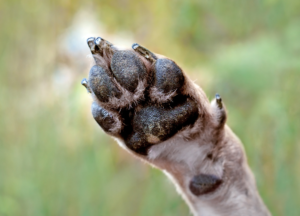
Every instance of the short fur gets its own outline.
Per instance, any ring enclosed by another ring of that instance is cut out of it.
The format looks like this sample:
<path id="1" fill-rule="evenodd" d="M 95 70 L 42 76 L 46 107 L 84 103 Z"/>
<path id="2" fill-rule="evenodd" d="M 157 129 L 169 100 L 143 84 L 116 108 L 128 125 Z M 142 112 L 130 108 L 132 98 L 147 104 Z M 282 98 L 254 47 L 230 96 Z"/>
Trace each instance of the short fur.
<path id="1" fill-rule="evenodd" d="M 114 82 L 123 94 L 120 99 L 116 98 L 112 98 L 106 103 L 100 102 L 92 92 L 94 100 L 97 104 L 111 111 L 115 117 L 117 123 L 112 129 L 109 134 L 115 137 L 120 145 L 129 152 L 139 158 L 153 166 L 162 170 L 174 183 L 178 192 L 181 194 L 195 216 L 211 216 L 228 215 L 235 216 L 246 215 L 266 216 L 270 215 L 258 193 L 253 175 L 247 163 L 247 159 L 242 145 L 240 141 L 225 123 L 226 121 L 226 109 L 219 97 L 210 103 L 202 89 L 196 85 L 183 73 L 184 78 L 184 82 L 181 88 L 167 94 L 164 94 L 153 87 L 149 90 L 149 80 L 141 80 L 133 93 L 126 90 L 114 80 Z M 144 155 L 127 147 L 125 138 L 121 134 L 122 127 L 120 123 L 122 116 L 115 110 L 120 110 L 125 107 L 133 107 L 137 104 L 142 103 L 150 103 L 159 106 L 163 103 L 168 101 L 172 101 L 177 94 L 185 95 L 196 102 L 198 109 L 198 117 L 194 123 L 187 126 L 178 131 L 175 135 L 164 141 L 157 140 L 156 137 L 151 137 L 153 144 L 149 143 Z M 117 49 L 103 39 L 98 43 L 99 47 L 95 48 L 90 38 L 88 43 L 94 55 L 96 64 L 100 66 L 110 68 L 110 62 L 113 54 Z M 135 43 L 132 48 L 138 53 L 146 68 L 148 75 L 147 79 L 153 78 L 153 69 L 156 59 L 165 58 L 155 54 Z M 198 176 L 207 176 L 212 179 L 215 179 L 216 185 L 212 187 L 204 193 L 198 193 L 190 189 L 191 181 L 195 180 L 200 181 Z"/>

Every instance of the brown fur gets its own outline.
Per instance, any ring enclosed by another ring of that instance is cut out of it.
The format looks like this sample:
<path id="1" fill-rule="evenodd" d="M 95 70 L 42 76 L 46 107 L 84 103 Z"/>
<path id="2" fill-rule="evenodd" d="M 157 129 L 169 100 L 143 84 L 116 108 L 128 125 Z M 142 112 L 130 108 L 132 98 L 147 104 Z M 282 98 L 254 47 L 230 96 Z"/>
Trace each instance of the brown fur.
<path id="1" fill-rule="evenodd" d="M 151 87 L 150 90 L 150 96 L 151 100 L 155 103 L 164 103 L 170 101 L 172 101 L 172 98 L 177 95 L 177 92 L 175 91 L 171 92 L 167 94 L 165 94 L 161 92 L 155 87 Z"/>

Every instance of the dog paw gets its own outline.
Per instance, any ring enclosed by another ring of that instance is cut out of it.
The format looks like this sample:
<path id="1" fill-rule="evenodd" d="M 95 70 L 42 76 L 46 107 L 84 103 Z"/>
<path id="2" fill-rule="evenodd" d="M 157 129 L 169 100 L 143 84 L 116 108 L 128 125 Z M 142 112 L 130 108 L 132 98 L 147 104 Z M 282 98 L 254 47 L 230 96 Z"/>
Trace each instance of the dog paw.
<path id="1" fill-rule="evenodd" d="M 97 38 L 89 38 L 87 42 L 95 60 L 96 65 L 91 68 L 88 79 L 83 79 L 82 83 L 92 95 L 94 101 L 92 105 L 92 115 L 105 132 L 122 140 L 128 148 L 137 153 L 146 155 L 148 150 L 151 146 L 156 145 L 170 138 L 186 128 L 192 128 L 200 116 L 202 119 L 206 111 L 204 100 L 207 102 L 205 95 L 201 95 L 201 91 L 189 80 L 178 65 L 173 61 L 167 58 L 160 57 L 152 52 L 136 43 L 132 45 L 132 50 L 120 50 L 107 41 L 99 37 Z M 222 109 L 220 99 L 217 99 L 217 108 Z"/>

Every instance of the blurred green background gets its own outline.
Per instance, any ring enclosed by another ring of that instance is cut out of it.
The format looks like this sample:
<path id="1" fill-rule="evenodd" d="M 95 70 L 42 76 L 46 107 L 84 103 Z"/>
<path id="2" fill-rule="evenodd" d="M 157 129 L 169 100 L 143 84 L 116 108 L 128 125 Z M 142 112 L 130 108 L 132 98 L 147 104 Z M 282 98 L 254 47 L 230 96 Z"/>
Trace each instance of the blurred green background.
<path id="1" fill-rule="evenodd" d="M 173 186 L 162 173 L 149 167 L 126 153 L 96 125 L 90 113 L 91 98 L 80 84 L 82 78 L 87 77 L 92 61 L 85 39 L 91 36 L 100 36 L 118 45 L 129 47 L 136 42 L 173 59 L 205 90 L 209 98 L 213 98 L 216 92 L 221 93 L 229 112 L 228 124 L 244 143 L 250 166 L 255 174 L 260 194 L 273 215 L 300 216 L 300 82 L 300 0 L 226 0 L 188 1 L 118 0 L 114 1 L 52 0 L 0 0 L 0 128 L 0 216 L 80 216 L 111 215 L 116 216 L 189 215 L 189 210 L 175 191 Z"/>

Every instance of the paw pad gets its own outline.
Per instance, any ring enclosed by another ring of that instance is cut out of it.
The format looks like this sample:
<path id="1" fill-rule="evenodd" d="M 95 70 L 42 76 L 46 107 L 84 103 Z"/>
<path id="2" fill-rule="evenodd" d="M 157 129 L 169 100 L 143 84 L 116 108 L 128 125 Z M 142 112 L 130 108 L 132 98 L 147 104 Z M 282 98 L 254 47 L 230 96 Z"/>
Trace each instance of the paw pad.
<path id="1" fill-rule="evenodd" d="M 107 71 L 103 68 L 97 65 L 96 65 L 91 68 L 89 75 L 89 79 L 88 83 L 89 83 L 91 89 L 97 97 L 101 102 L 108 102 L 110 98 L 115 97 L 120 99 L 121 93 L 117 88 L 113 82 Z"/>
<path id="2" fill-rule="evenodd" d="M 160 91 L 164 93 L 169 93 L 181 88 L 184 82 L 184 79 L 183 74 L 181 70 L 177 65 L 176 63 L 169 59 L 159 59 L 156 61 L 155 68 L 155 81 L 154 86 Z"/>
<path id="3" fill-rule="evenodd" d="M 198 107 L 196 102 L 186 95 L 182 95 L 180 90 L 184 84 L 184 76 L 182 71 L 176 63 L 169 59 L 161 58 L 157 58 L 156 55 L 138 44 L 133 44 L 133 50 L 118 50 L 109 42 L 101 38 L 88 38 L 88 44 L 95 59 L 96 65 L 91 68 L 88 81 L 84 79 L 81 83 L 97 98 L 92 105 L 92 114 L 97 123 L 108 133 L 119 138 L 123 139 L 128 148 L 140 154 L 147 154 L 148 149 L 153 145 L 164 141 L 175 135 L 181 129 L 194 123 L 198 117 Z"/>
<path id="4" fill-rule="evenodd" d="M 113 74 L 116 79 L 120 84 L 122 86 L 129 91 L 132 92 L 137 88 L 139 79 L 140 80 L 142 80 L 146 77 L 147 73 L 146 69 L 142 61 L 137 55 L 135 52 L 127 50 L 122 50 L 124 51 L 116 51 L 112 57 L 111 63 L 111 67 Z"/>
<path id="5" fill-rule="evenodd" d="M 201 175 L 194 176 L 191 181 L 189 187 L 191 191 L 194 195 L 198 196 L 212 192 L 218 188 L 218 187 L 222 182 L 223 181 L 219 178 L 213 175 L 199 174 Z"/>

